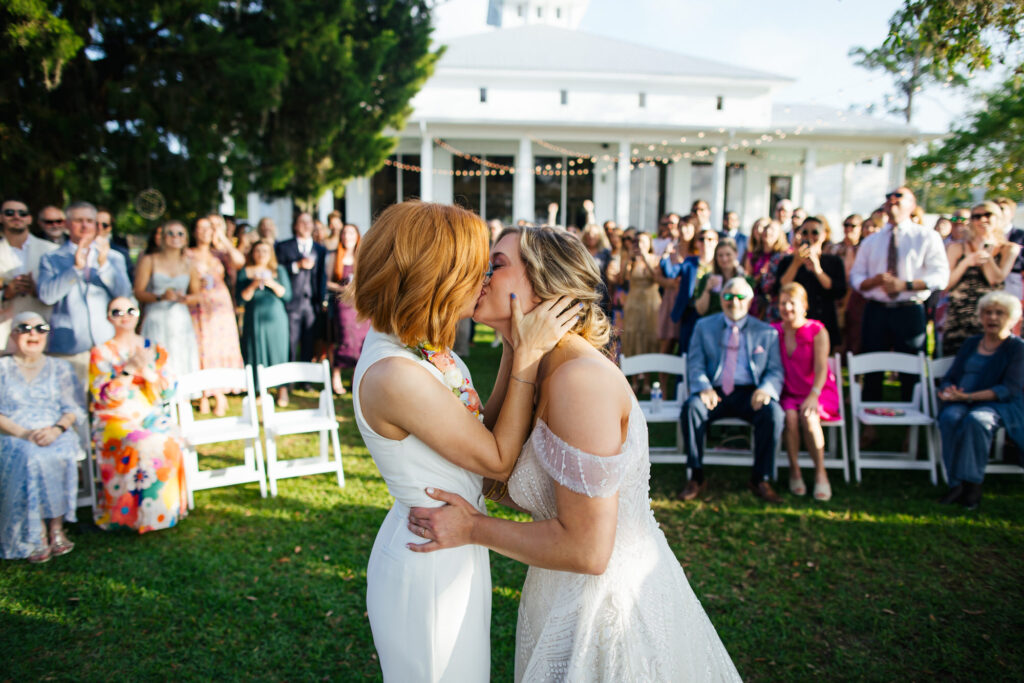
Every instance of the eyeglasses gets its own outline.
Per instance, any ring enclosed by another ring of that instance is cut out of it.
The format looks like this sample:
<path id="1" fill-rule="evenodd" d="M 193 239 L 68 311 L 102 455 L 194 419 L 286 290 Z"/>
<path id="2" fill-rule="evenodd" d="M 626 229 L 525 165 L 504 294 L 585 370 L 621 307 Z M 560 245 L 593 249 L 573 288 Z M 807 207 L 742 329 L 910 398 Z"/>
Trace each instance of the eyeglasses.
<path id="1" fill-rule="evenodd" d="M 966 222 L 967 218 L 963 216 L 952 216 L 949 220 L 953 223 L 961 223 Z"/>
<path id="2" fill-rule="evenodd" d="M 860 227 L 861 223 L 851 222 L 846 222 L 843 224 L 845 229 L 846 228 Z"/>
<path id="3" fill-rule="evenodd" d="M 168 231 L 163 233 L 165 237 L 174 238 L 185 237 L 187 233 L 180 231 Z M 102 226 L 106 228 L 106 225 Z"/>
<path id="4" fill-rule="evenodd" d="M 822 233 L 818 230 L 802 230 L 801 234 L 808 237 L 812 236 L 816 237 L 820 235 Z"/>
<path id="5" fill-rule="evenodd" d="M 994 215 L 990 212 L 985 212 L 981 213 L 971 213 L 971 219 L 976 220 L 980 220 L 984 218 L 990 219 Z"/>
<path id="6" fill-rule="evenodd" d="M 729 292 L 722 295 L 722 300 L 725 301 L 739 300 L 742 301 L 748 298 L 748 294 L 734 293 Z"/>
<path id="7" fill-rule="evenodd" d="M 65 223 L 65 219 L 61 218 L 62 219 L 42 219 L 41 222 L 45 225 L 61 225 Z"/>
<path id="8" fill-rule="evenodd" d="M 102 228 L 107 228 L 111 227 L 111 223 L 105 222 L 99 222 L 98 225 Z"/>
<path id="9" fill-rule="evenodd" d="M 139 315 L 139 311 L 134 307 L 130 307 L 126 309 L 118 309 L 120 308 L 111 309 L 110 316 L 115 318 L 124 317 L 136 317 Z"/>
<path id="10" fill-rule="evenodd" d="M 903 193 L 899 192 L 891 192 L 885 195 L 886 199 L 902 199 L 904 195 Z"/>
<path id="11" fill-rule="evenodd" d="M 46 323 L 41 323 L 34 325 L 23 323 L 15 326 L 15 331 L 21 334 L 27 334 L 33 332 L 33 331 L 42 334 L 50 331 L 50 325 Z"/>
<path id="12" fill-rule="evenodd" d="M 30 212 L 26 210 L 4 209 L 3 212 L 4 216 L 9 217 L 19 216 L 24 218 L 29 216 Z"/>

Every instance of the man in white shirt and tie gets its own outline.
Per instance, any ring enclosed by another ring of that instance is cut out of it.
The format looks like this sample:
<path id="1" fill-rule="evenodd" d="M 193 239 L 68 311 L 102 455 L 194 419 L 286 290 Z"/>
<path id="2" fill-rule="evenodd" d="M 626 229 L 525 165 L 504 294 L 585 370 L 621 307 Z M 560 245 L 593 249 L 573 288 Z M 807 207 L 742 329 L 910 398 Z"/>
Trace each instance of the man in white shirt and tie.
<path id="1" fill-rule="evenodd" d="M 915 195 L 905 185 L 886 195 L 885 209 L 890 221 L 882 230 L 869 236 L 861 243 L 850 276 L 850 284 L 867 299 L 862 325 L 862 352 L 892 351 L 915 354 L 926 349 L 926 321 L 924 304 L 931 292 L 944 289 L 948 283 L 950 270 L 942 239 L 936 231 L 911 221 L 911 214 L 917 205 Z M 864 400 L 881 400 L 882 373 L 873 373 L 865 377 Z M 912 377 L 901 377 L 902 400 L 910 400 L 913 390 Z"/>
<path id="2" fill-rule="evenodd" d="M 9 198 L 0 207 L 0 222 L 3 238 L 0 242 L 0 354 L 8 346 L 12 318 L 20 313 L 30 311 L 40 314 L 45 320 L 49 320 L 51 307 L 44 304 L 38 299 L 37 285 L 39 277 L 39 267 L 42 256 L 57 249 L 57 245 L 36 237 L 29 232 L 32 217 L 27 205 L 19 199 Z"/>
<path id="3" fill-rule="evenodd" d="M 326 296 L 326 249 L 313 241 L 313 220 L 309 213 L 303 212 L 296 217 L 293 227 L 294 237 L 277 243 L 275 247 L 278 263 L 288 271 L 291 279 L 292 297 L 285 307 L 288 311 L 292 360 L 306 362 L 313 359 L 316 339 L 323 337 L 324 304 Z"/>

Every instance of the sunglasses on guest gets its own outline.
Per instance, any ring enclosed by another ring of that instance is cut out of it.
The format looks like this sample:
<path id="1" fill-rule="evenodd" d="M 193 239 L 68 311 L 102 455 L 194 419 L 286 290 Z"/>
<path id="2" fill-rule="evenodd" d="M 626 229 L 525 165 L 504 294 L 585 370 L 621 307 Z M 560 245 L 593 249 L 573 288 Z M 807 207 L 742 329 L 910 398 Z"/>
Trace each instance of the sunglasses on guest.
<path id="1" fill-rule="evenodd" d="M 61 218 L 62 219 L 41 219 L 41 223 L 45 225 L 62 225 L 65 223 L 65 219 Z"/>
<path id="2" fill-rule="evenodd" d="M 742 301 L 748 298 L 748 294 L 737 293 L 733 293 L 729 292 L 722 295 L 723 301 L 727 301 L 738 300 Z"/>
<path id="3" fill-rule="evenodd" d="M 854 222 L 850 221 L 852 222 L 844 222 L 843 226 L 845 227 L 843 228 L 849 228 L 860 227 L 861 223 Z"/>
<path id="4" fill-rule="evenodd" d="M 976 220 L 980 220 L 984 218 L 991 219 L 993 215 L 991 212 L 981 212 L 977 213 L 971 213 L 971 219 Z"/>
<path id="5" fill-rule="evenodd" d="M 812 236 L 816 237 L 822 234 L 820 230 L 808 230 L 806 229 L 801 231 L 801 235 L 808 237 Z"/>
<path id="6" fill-rule="evenodd" d="M 129 307 L 125 309 L 115 308 L 110 310 L 110 316 L 115 318 L 126 317 L 137 317 L 139 313 L 138 309 L 134 307 Z"/>
<path id="7" fill-rule="evenodd" d="M 51 328 L 49 324 L 45 323 L 41 323 L 33 325 L 27 323 L 17 324 L 14 329 L 20 334 L 27 334 L 33 332 L 33 331 L 41 334 L 49 332 Z"/>
<path id="8" fill-rule="evenodd" d="M 952 223 L 963 223 L 967 221 L 967 218 L 963 216 L 954 216 L 949 219 Z"/>
<path id="9" fill-rule="evenodd" d="M 895 198 L 896 199 L 903 199 L 904 194 L 900 192 L 891 192 L 885 195 L 887 200 Z"/>
<path id="10" fill-rule="evenodd" d="M 111 223 L 107 222 L 100 222 L 98 223 L 99 227 L 100 227 L 105 229 L 111 227 Z"/>
<path id="11" fill-rule="evenodd" d="M 29 216 L 30 212 L 26 210 L 4 209 L 3 212 L 4 216 L 9 217 L 19 216 L 24 218 Z"/>

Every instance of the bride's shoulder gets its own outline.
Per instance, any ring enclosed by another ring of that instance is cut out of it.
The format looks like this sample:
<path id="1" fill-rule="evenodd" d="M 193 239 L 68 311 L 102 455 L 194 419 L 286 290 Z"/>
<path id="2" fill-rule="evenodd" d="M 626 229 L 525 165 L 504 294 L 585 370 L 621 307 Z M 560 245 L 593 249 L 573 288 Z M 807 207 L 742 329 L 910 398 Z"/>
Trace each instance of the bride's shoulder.
<path id="1" fill-rule="evenodd" d="M 598 455 L 614 455 L 619 453 L 622 440 L 621 426 L 628 418 L 631 408 L 631 393 L 620 370 L 608 360 L 598 356 L 583 355 L 566 361 L 553 371 L 547 382 L 546 422 L 551 431 L 568 443 L 586 452 Z"/>

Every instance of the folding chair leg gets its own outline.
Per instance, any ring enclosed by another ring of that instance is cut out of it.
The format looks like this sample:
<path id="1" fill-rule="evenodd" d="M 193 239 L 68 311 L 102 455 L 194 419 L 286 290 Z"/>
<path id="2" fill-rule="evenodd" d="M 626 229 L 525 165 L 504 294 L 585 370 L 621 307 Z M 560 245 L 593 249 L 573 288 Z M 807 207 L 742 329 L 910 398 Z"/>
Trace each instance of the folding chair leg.
<path id="1" fill-rule="evenodd" d="M 267 435 L 265 446 L 267 458 L 267 475 L 269 486 L 270 497 L 276 497 L 278 493 L 277 488 L 277 474 L 276 441 L 271 437 Z"/>
<path id="2" fill-rule="evenodd" d="M 329 440 L 328 430 L 323 430 L 319 432 L 319 438 L 320 460 L 328 463 L 328 438 Z"/>
<path id="3" fill-rule="evenodd" d="M 856 483 L 861 484 L 860 454 L 860 445 L 859 441 L 860 433 L 860 426 L 855 415 L 853 425 L 851 443 L 854 474 Z"/>
<path id="4" fill-rule="evenodd" d="M 267 479 L 265 470 L 261 445 L 259 437 L 252 439 L 252 446 L 254 453 L 255 464 L 257 472 L 259 476 L 259 482 L 261 497 L 266 499 L 267 495 Z"/>
<path id="5" fill-rule="evenodd" d="M 330 433 L 333 449 L 337 465 L 337 476 L 339 487 L 345 487 L 345 482 L 340 445 L 338 428 L 333 428 Z"/>
<path id="6" fill-rule="evenodd" d="M 929 461 L 931 465 L 930 470 L 930 477 L 933 487 L 938 485 L 937 471 L 938 467 L 933 431 L 930 427 L 924 427 L 925 431 L 926 445 Z"/>
<path id="7" fill-rule="evenodd" d="M 845 483 L 849 484 L 850 480 L 849 461 L 849 456 L 847 438 L 848 436 L 844 425 L 839 430 L 840 442 L 840 449 L 842 454 L 843 464 L 843 473 Z"/>
<path id="8" fill-rule="evenodd" d="M 194 493 L 190 480 L 194 481 L 198 473 L 197 460 L 197 455 L 194 448 L 188 447 L 185 452 L 186 484 L 187 499 L 189 510 L 195 509 Z"/>

